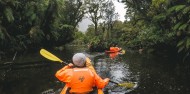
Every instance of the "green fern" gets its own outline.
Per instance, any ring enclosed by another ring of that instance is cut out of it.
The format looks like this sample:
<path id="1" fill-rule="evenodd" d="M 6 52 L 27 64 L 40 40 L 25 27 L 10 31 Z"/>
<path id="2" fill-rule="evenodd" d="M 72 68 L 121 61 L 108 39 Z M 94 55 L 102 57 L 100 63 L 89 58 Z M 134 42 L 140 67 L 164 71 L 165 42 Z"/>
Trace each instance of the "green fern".
<path id="1" fill-rule="evenodd" d="M 182 10 L 182 9 L 186 7 L 186 5 L 179 5 L 175 6 L 175 11 L 178 12 Z"/>
<path id="2" fill-rule="evenodd" d="M 162 21 L 166 19 L 166 15 L 162 14 L 158 14 L 160 15 L 157 15 L 153 17 L 153 21 Z"/>
<path id="3" fill-rule="evenodd" d="M 170 8 L 167 10 L 168 15 L 169 14 L 173 12 L 174 10 L 175 12 L 175 6 Z"/>
<path id="4" fill-rule="evenodd" d="M 11 8 L 7 7 L 4 11 L 5 16 L 9 22 L 13 22 L 14 20 L 14 18 L 13 13 Z"/>
<path id="5" fill-rule="evenodd" d="M 190 12 L 190 6 L 186 7 L 185 7 L 182 12 L 184 13 L 182 14 L 186 14 Z"/>
<path id="6" fill-rule="evenodd" d="M 183 45 L 185 41 L 183 40 L 182 40 L 178 42 L 177 47 L 179 47 Z"/>
<path id="7" fill-rule="evenodd" d="M 178 53 L 183 51 L 188 52 L 189 49 L 190 51 L 189 47 L 190 49 L 190 37 L 185 37 L 185 38 L 179 41 L 177 45 L 178 49 Z"/>
<path id="8" fill-rule="evenodd" d="M 175 31 L 179 29 L 179 28 L 182 24 L 183 23 L 179 22 L 173 27 L 173 31 L 174 29 Z"/>
<path id="9" fill-rule="evenodd" d="M 175 12 L 179 12 L 180 11 L 187 6 L 185 5 L 178 5 L 174 6 L 168 9 L 167 12 L 171 13 L 175 11 Z"/>
<path id="10" fill-rule="evenodd" d="M 185 30 L 189 24 L 184 24 L 180 26 L 179 29 L 180 30 Z"/>

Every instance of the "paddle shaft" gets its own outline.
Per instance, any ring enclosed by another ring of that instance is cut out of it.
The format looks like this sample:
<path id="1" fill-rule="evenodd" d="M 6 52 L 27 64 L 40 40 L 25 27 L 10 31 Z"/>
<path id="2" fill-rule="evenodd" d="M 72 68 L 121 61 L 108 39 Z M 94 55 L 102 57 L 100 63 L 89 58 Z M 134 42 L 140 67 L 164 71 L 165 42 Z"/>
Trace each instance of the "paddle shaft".
<path id="1" fill-rule="evenodd" d="M 120 84 L 111 80 L 109 80 L 109 82 L 119 85 Z"/>

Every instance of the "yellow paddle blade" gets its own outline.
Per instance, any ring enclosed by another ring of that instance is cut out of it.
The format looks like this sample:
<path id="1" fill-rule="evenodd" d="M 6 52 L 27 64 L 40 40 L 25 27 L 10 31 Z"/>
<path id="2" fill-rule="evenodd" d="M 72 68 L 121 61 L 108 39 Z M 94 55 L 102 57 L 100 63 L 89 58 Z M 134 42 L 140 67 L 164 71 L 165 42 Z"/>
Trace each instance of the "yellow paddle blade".
<path id="1" fill-rule="evenodd" d="M 120 51 L 123 53 L 121 54 L 125 54 L 125 50 Z"/>
<path id="2" fill-rule="evenodd" d="M 128 88 L 132 88 L 136 85 L 134 83 L 126 82 L 124 83 L 120 83 L 117 85 Z"/>
<path id="3" fill-rule="evenodd" d="M 44 49 L 41 49 L 40 52 L 41 55 L 46 58 L 53 61 L 57 61 L 62 63 L 63 61 L 51 53 Z"/>

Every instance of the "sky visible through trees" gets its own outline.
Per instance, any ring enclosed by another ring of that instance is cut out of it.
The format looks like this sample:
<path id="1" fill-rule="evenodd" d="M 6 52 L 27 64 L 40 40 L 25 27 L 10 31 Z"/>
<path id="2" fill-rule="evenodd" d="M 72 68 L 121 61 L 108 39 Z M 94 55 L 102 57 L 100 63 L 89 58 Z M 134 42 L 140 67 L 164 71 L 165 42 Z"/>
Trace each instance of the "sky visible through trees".
<path id="1" fill-rule="evenodd" d="M 113 1 L 115 6 L 116 12 L 117 13 L 119 14 L 119 20 L 123 22 L 125 19 L 125 17 L 124 17 L 126 13 L 126 9 L 124 7 L 126 6 L 122 3 L 120 3 L 115 0 Z M 83 19 L 83 21 L 79 23 L 79 30 L 83 32 L 85 32 L 88 27 L 88 25 L 92 24 L 92 22 L 88 19 Z"/>

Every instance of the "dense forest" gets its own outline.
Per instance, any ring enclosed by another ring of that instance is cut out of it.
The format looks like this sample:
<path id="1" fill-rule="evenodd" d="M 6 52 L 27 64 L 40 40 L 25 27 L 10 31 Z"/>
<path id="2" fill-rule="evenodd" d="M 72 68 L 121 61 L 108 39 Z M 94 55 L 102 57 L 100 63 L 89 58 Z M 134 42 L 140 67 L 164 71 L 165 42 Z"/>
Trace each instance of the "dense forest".
<path id="1" fill-rule="evenodd" d="M 10 53 L 14 53 L 17 51 L 21 51 L 21 52 L 26 50 L 30 51 L 37 50 L 43 47 L 48 48 L 57 47 L 65 45 L 69 43 L 80 44 L 88 44 L 91 51 L 103 51 L 109 47 L 110 45 L 114 43 L 128 49 L 138 50 L 140 49 L 146 52 L 170 52 L 181 55 L 183 62 L 189 57 L 190 47 L 190 4 L 190 0 L 117 0 L 117 1 L 126 5 L 126 21 L 122 22 L 118 20 L 118 15 L 115 11 L 113 0 L 0 0 L 0 59 L 6 58 Z M 85 33 L 80 32 L 77 28 L 79 22 L 81 22 L 85 17 L 91 20 L 93 24 L 89 26 Z"/>

